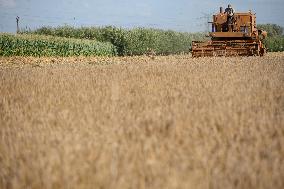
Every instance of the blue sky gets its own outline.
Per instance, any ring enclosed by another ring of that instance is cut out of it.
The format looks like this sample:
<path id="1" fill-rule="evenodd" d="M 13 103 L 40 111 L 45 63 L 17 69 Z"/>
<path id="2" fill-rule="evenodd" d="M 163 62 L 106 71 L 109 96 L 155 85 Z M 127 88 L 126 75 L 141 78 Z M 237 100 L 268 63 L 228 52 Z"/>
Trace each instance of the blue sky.
<path id="1" fill-rule="evenodd" d="M 20 27 L 23 28 L 27 27 L 32 29 L 40 27 L 44 25 L 47 26 L 69 25 L 78 27 L 81 26 L 100 26 L 111 25 L 130 28 L 133 27 L 148 27 L 193 32 L 200 31 L 204 31 L 206 27 L 206 15 L 218 12 L 220 6 L 226 7 L 229 2 L 233 5 L 236 11 L 242 12 L 252 10 L 257 13 L 257 23 L 275 23 L 284 26 L 284 0 L 248 0 L 244 1 L 238 0 L 225 1 L 209 0 L 139 0 L 82 0 L 78 1 L 74 0 L 66 0 L 62 1 L 58 0 L 0 0 L 0 32 L 16 32 L 16 16 L 20 16 Z"/>

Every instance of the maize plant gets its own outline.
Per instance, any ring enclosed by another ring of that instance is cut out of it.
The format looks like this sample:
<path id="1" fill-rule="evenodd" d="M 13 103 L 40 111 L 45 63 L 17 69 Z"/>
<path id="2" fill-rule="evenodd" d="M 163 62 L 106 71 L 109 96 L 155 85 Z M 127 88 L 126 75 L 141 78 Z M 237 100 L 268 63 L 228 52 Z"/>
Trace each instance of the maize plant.
<path id="1" fill-rule="evenodd" d="M 100 42 L 93 40 L 87 40 L 67 38 L 61 37 L 25 34 L 18 35 L 4 34 L 0 34 L 0 56 L 60 56 L 64 57 L 71 56 L 113 56 L 117 54 L 116 49 L 111 43 L 107 42 Z"/>
<path id="2" fill-rule="evenodd" d="M 94 39 L 98 41 L 105 42 L 110 42 L 116 47 L 118 54 L 122 56 L 127 55 L 141 55 L 149 53 L 149 51 L 153 51 L 156 54 L 163 55 L 185 53 L 189 52 L 191 48 L 191 40 L 204 40 L 205 38 L 204 33 L 191 33 L 185 32 L 167 31 L 159 29 L 136 28 L 132 29 L 126 29 L 109 26 L 103 27 L 85 27 L 77 28 L 66 26 L 53 28 L 51 27 L 43 27 L 38 29 L 34 31 L 22 31 L 22 33 L 27 33 L 45 35 L 50 35 L 60 37 L 70 37 L 80 39 Z"/>

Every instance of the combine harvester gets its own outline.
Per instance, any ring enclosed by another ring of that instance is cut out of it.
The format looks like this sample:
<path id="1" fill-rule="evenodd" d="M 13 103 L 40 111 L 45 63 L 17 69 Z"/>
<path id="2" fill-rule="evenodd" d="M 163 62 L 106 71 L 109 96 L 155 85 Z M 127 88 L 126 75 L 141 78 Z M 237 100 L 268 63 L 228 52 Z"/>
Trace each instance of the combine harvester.
<path id="1" fill-rule="evenodd" d="M 267 32 L 256 28 L 256 16 L 250 11 L 246 13 L 235 13 L 230 4 L 224 13 L 222 6 L 220 9 L 220 13 L 213 16 L 212 28 L 212 32 L 209 33 L 209 37 L 211 37 L 211 40 L 206 42 L 198 41 L 192 41 L 192 57 L 198 57 L 227 56 L 262 56 L 266 53 L 266 49 L 262 41 L 267 36 Z"/>

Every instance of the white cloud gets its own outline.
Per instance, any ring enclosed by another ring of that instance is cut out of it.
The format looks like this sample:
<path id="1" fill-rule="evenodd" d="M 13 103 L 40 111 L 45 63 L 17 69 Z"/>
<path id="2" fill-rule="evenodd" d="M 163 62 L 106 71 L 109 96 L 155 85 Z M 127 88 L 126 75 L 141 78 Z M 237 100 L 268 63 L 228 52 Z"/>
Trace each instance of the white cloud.
<path id="1" fill-rule="evenodd" d="M 10 8 L 11 7 L 15 7 L 16 5 L 16 1 L 14 0 L 0 0 L 0 7 Z"/>

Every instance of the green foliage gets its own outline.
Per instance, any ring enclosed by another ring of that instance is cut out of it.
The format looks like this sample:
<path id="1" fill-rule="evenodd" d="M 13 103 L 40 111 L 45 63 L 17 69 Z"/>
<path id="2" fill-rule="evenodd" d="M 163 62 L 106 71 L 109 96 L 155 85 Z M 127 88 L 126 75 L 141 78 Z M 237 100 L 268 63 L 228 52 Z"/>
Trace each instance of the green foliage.
<path id="1" fill-rule="evenodd" d="M 256 26 L 258 27 L 256 28 L 267 31 L 268 33 L 268 37 L 272 37 L 279 36 L 283 35 L 283 27 L 280 26 L 276 24 L 260 24 Z"/>
<path id="2" fill-rule="evenodd" d="M 146 54 L 152 51 L 158 54 L 169 54 L 186 53 L 190 51 L 191 45 L 191 40 L 203 40 L 205 35 L 201 33 L 194 34 L 171 31 L 167 31 L 156 29 L 147 29 L 143 28 L 127 29 L 118 28 L 110 26 L 100 28 L 98 27 L 87 27 L 75 28 L 68 26 L 61 27 L 54 28 L 48 27 L 43 27 L 31 32 L 27 31 L 28 32 L 23 31 L 23 33 L 30 33 L 44 35 L 51 35 L 61 37 L 68 37 L 82 39 L 94 39 L 98 41 L 105 42 L 109 42 L 113 44 L 116 48 L 119 55 L 139 55 Z"/>
<path id="3" fill-rule="evenodd" d="M 270 37 L 266 39 L 265 40 L 264 42 L 266 47 L 268 48 L 268 51 L 273 52 L 277 52 L 281 51 L 280 52 L 284 51 L 284 36 L 280 36 L 276 37 Z"/>
<path id="4" fill-rule="evenodd" d="M 30 35 L 24 34 L 20 35 L 0 34 L 0 56 L 82 56 L 89 56 L 93 55 L 100 56 L 111 56 L 116 55 L 116 49 L 112 44 L 108 43 L 99 42 L 91 40 L 83 40 L 67 38 L 50 36 L 36 35 Z"/>
<path id="5" fill-rule="evenodd" d="M 284 51 L 284 40 L 283 31 L 283 27 L 280 26 L 275 24 L 261 24 L 257 26 L 258 28 L 259 29 L 264 30 L 268 32 L 268 36 L 264 41 L 265 46 L 267 47 L 268 51 L 273 52 Z"/>

